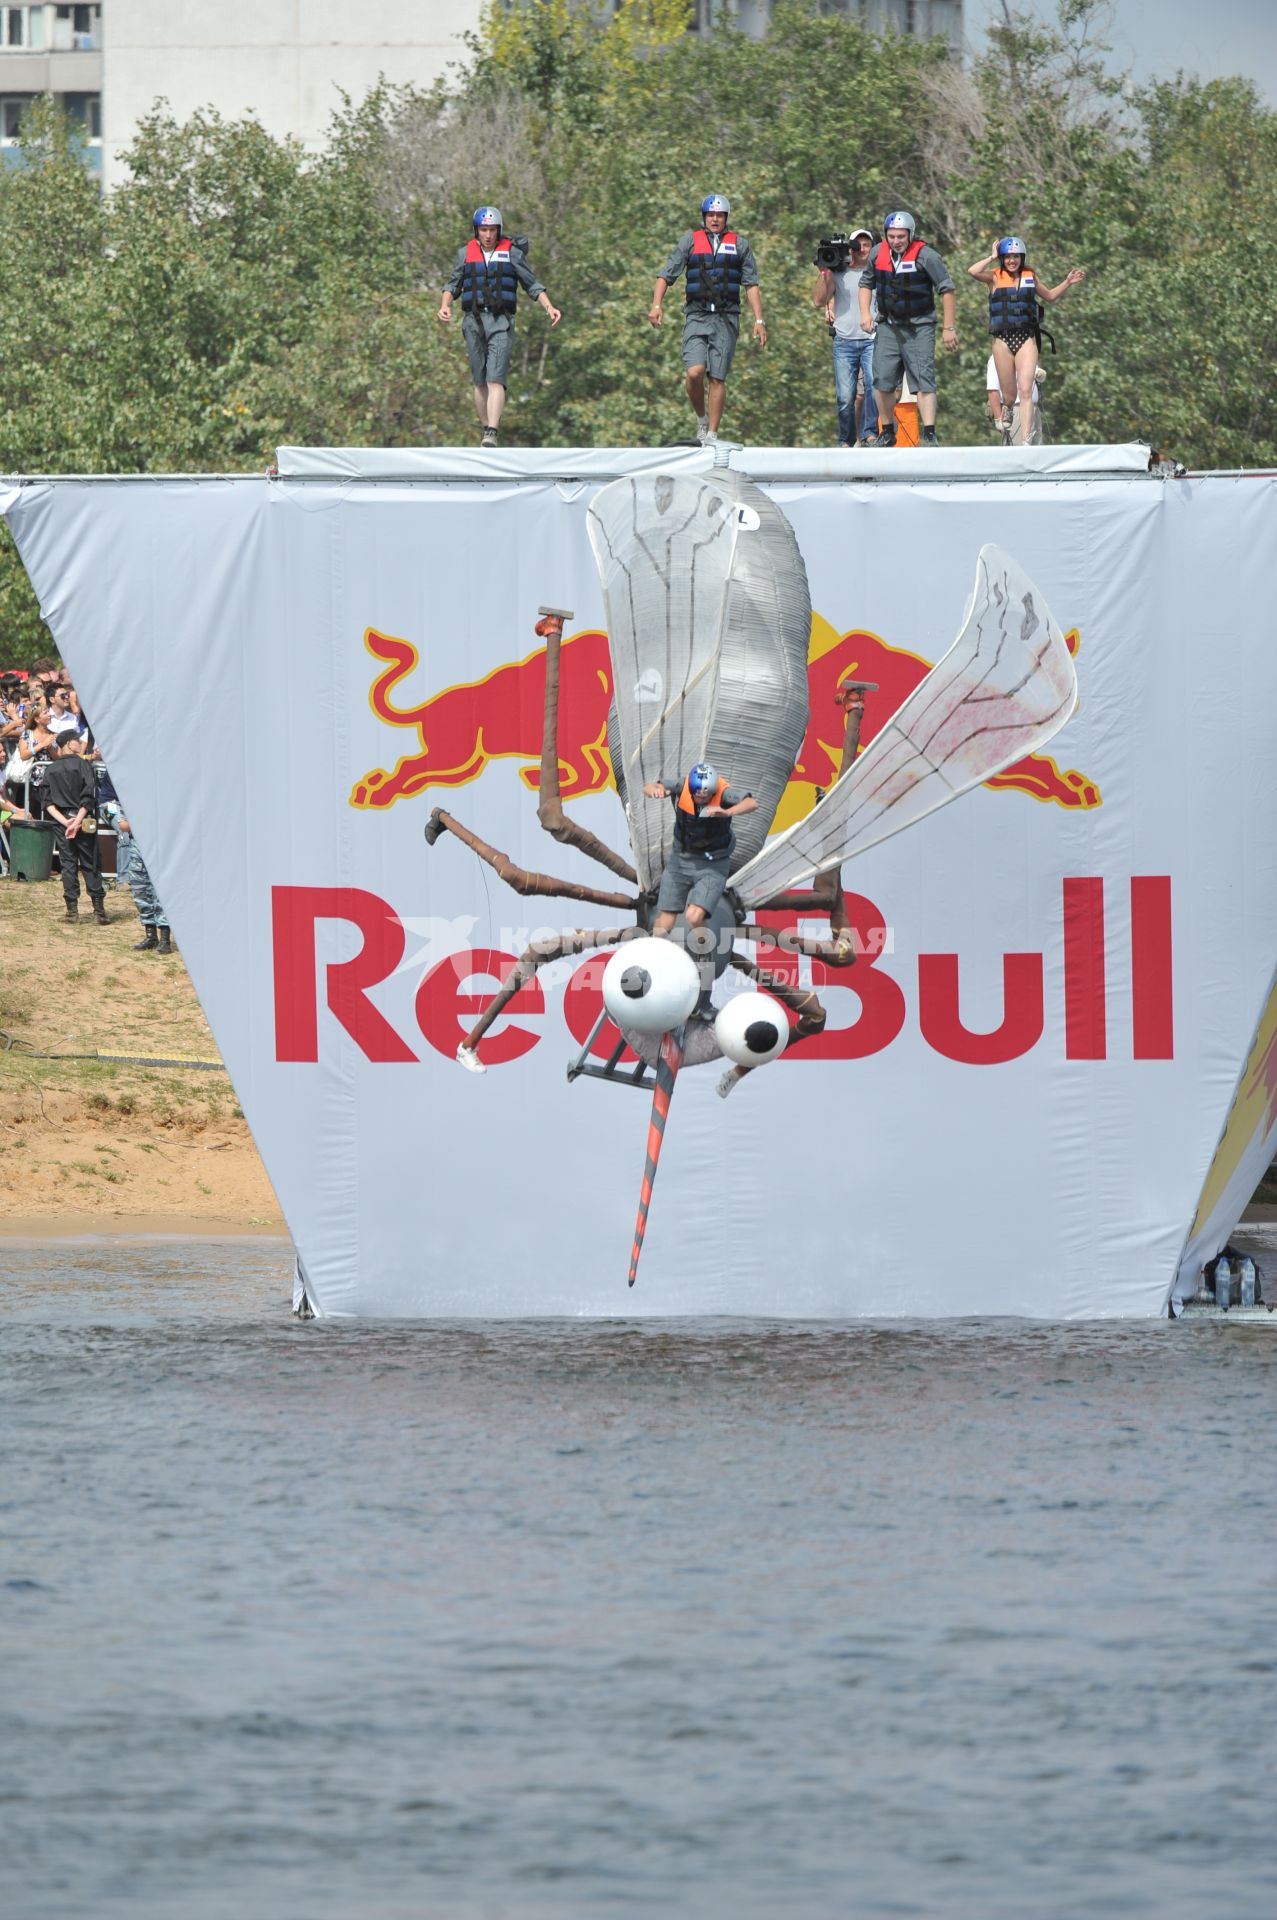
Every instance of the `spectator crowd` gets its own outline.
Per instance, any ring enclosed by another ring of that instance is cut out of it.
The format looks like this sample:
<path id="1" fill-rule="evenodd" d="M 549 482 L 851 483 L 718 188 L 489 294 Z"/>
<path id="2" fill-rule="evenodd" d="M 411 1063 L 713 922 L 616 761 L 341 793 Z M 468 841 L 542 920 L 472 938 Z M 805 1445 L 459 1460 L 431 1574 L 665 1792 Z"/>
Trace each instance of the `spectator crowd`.
<path id="1" fill-rule="evenodd" d="M 44 659 L 27 671 L 0 672 L 0 873 L 9 873 L 12 828 L 43 822 L 52 832 L 68 925 L 78 923 L 81 883 L 92 907 L 95 924 L 108 924 L 100 828 L 116 835 L 115 878 L 130 888 L 144 930 L 136 950 L 168 954 L 174 950 L 164 913 L 73 684 L 54 660 Z"/>

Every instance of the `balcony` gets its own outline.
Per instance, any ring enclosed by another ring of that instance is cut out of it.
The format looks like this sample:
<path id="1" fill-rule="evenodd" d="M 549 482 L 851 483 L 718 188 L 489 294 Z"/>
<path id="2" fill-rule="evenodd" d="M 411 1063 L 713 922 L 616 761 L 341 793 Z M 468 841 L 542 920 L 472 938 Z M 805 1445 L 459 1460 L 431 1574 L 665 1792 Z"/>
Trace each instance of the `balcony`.
<path id="1" fill-rule="evenodd" d="M 0 5 L 0 91 L 16 94 L 99 92 L 102 80 L 102 22 L 100 5 L 31 4 L 23 5 Z"/>

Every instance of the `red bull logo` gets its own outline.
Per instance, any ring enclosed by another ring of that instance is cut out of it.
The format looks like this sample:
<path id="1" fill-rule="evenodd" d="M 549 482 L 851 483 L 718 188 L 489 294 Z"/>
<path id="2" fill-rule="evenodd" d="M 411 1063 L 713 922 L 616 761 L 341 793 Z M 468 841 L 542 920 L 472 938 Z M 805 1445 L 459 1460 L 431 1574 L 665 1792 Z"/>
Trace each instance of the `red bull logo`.
<path id="1" fill-rule="evenodd" d="M 370 655 L 384 664 L 369 693 L 373 712 L 387 725 L 415 735 L 412 747 L 388 770 L 372 770 L 355 783 L 349 803 L 356 808 L 384 808 L 437 787 L 457 787 L 474 781 L 497 759 L 520 760 L 519 777 L 530 792 L 537 789 L 544 714 L 545 648 L 494 669 L 480 679 L 448 687 L 414 704 L 399 704 L 399 694 L 420 665 L 418 651 L 410 642 L 369 629 L 363 638 Z M 771 829 L 778 832 L 809 812 L 819 789 L 827 789 L 837 777 L 845 722 L 836 691 L 850 677 L 878 683 L 866 704 L 861 739 L 867 747 L 935 663 L 861 628 L 839 634 L 825 619 L 814 615 L 808 669 L 810 720 L 794 769 Z M 606 633 L 588 630 L 564 638 L 562 645 L 558 738 L 563 800 L 603 790 L 613 783 L 607 744 L 607 720 L 612 691 L 612 669 Z M 1068 809 L 1099 807 L 1100 789 L 1085 773 L 1062 767 L 1048 754 L 1031 754 L 985 783 L 991 789 L 1017 791 Z M 1080 639 L 1075 628 L 1065 636 L 1071 653 L 1077 654 Z"/>
<path id="2" fill-rule="evenodd" d="M 531 792 L 538 786 L 545 697 L 545 647 L 538 648 L 521 660 L 499 666 L 480 679 L 443 689 L 414 705 L 397 705 L 396 694 L 417 668 L 420 656 L 410 642 L 368 629 L 363 639 L 371 656 L 385 663 L 370 689 L 370 707 L 381 721 L 416 735 L 416 744 L 389 771 L 373 770 L 355 784 L 349 804 L 358 808 L 384 808 L 437 787 L 457 787 L 474 781 L 497 759 L 523 760 L 519 775 Z M 563 800 L 605 789 L 613 781 L 607 745 L 607 719 L 612 693 L 612 669 L 606 634 L 587 630 L 562 640 L 558 730 Z"/>

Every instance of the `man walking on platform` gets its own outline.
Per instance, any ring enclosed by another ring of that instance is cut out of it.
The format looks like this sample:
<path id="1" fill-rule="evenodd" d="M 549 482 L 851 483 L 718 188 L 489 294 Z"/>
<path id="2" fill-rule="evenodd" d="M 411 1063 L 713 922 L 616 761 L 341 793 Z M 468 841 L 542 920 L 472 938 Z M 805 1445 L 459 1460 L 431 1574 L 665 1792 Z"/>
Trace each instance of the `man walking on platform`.
<path id="1" fill-rule="evenodd" d="M 884 225 L 884 241 L 874 248 L 860 277 L 859 298 L 862 327 L 871 331 L 871 298 L 877 296 L 878 322 L 874 340 L 873 372 L 880 429 L 876 445 L 895 446 L 896 436 L 894 392 L 906 371 L 917 398 L 922 446 L 936 446 L 935 293 L 942 295 L 944 347 L 953 352 L 959 344 L 955 324 L 955 288 L 946 266 L 937 252 L 915 236 L 914 216 L 903 211 L 890 214 Z"/>
<path id="2" fill-rule="evenodd" d="M 648 318 L 652 326 L 660 328 L 667 289 L 682 274 L 686 273 L 686 314 L 683 337 L 687 395 L 697 418 L 697 437 L 702 445 L 715 445 L 724 408 L 726 384 L 738 339 L 742 290 L 753 314 L 753 339 L 758 346 L 765 347 L 767 339 L 758 274 L 751 246 L 742 236 L 728 228 L 730 206 L 726 196 L 711 193 L 701 203 L 703 227 L 683 234 L 656 280 Z"/>
<path id="3" fill-rule="evenodd" d="M 473 215 L 474 238 L 458 251 L 452 276 L 444 291 L 437 319 L 450 325 L 454 299 L 461 297 L 463 315 L 462 329 L 470 366 L 483 448 L 495 447 L 507 389 L 508 371 L 513 344 L 515 310 L 519 286 L 544 309 L 554 328 L 562 317 L 531 268 L 518 241 L 503 235 L 501 211 L 493 207 L 480 207 Z"/>

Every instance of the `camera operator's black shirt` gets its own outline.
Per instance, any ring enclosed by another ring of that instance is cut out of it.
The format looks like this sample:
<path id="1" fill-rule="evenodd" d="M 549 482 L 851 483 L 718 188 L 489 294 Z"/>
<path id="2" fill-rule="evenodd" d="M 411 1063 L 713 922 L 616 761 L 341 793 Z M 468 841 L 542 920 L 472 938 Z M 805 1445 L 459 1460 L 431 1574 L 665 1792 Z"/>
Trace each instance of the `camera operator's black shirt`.
<path id="1" fill-rule="evenodd" d="M 72 754 L 49 762 L 45 769 L 43 788 L 45 807 L 53 806 L 70 818 L 83 806 L 92 815 L 96 810 L 96 782 L 92 767 L 78 756 Z"/>

